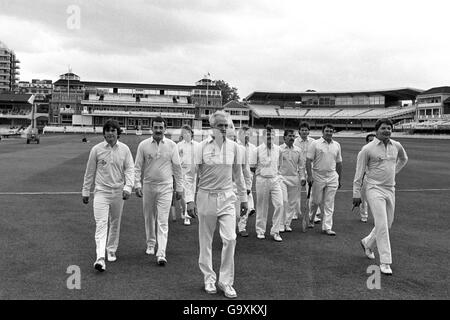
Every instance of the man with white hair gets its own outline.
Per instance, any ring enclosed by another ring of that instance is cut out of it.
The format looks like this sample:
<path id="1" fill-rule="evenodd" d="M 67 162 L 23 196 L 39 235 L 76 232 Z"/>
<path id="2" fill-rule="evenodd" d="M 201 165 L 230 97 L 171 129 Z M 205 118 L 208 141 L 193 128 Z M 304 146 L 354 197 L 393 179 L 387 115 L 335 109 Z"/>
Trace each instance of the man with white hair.
<path id="1" fill-rule="evenodd" d="M 234 257 L 236 242 L 236 220 L 235 203 L 238 199 L 233 190 L 233 179 L 237 187 L 242 215 L 248 210 L 247 201 L 247 191 L 242 171 L 242 166 L 239 162 L 240 153 L 238 145 L 233 141 L 227 138 L 227 131 L 229 124 L 229 114 L 219 110 L 210 116 L 210 124 L 212 128 L 212 135 L 198 144 L 195 154 L 195 158 L 199 180 L 198 181 L 197 204 L 198 208 L 199 240 L 200 251 L 199 258 L 199 266 L 204 276 L 205 291 L 209 294 L 216 293 L 216 274 L 213 269 L 212 260 L 212 244 L 215 229 L 218 221 L 223 246 L 222 251 L 219 278 L 217 285 L 224 293 L 227 298 L 237 298 L 237 293 L 233 287 L 234 281 Z M 188 215 L 195 217 L 196 213 L 192 208 L 188 208 Z"/>
<path id="2" fill-rule="evenodd" d="M 274 209 L 270 234 L 276 242 L 281 242 L 282 239 L 279 233 L 282 225 L 283 205 L 283 197 L 280 182 L 280 178 L 278 174 L 280 153 L 280 147 L 273 143 L 274 138 L 275 140 L 274 130 L 271 125 L 267 125 L 263 133 L 264 142 L 255 150 L 250 161 L 251 163 L 255 163 L 256 187 L 257 204 L 256 215 L 256 231 L 258 239 L 265 239 L 266 226 L 268 217 L 269 199 L 271 198 Z"/>

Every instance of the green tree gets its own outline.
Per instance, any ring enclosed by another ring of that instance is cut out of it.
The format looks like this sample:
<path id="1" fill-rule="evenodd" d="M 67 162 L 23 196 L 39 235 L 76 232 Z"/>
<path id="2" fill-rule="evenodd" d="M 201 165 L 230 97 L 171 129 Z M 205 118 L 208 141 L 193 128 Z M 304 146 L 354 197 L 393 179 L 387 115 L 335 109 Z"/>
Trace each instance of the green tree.
<path id="1" fill-rule="evenodd" d="M 216 80 L 215 82 L 217 87 L 222 91 L 222 105 L 223 105 L 230 101 L 235 100 L 239 100 L 240 98 L 238 94 L 238 89 L 235 87 L 231 87 L 226 81 L 222 80 Z"/>

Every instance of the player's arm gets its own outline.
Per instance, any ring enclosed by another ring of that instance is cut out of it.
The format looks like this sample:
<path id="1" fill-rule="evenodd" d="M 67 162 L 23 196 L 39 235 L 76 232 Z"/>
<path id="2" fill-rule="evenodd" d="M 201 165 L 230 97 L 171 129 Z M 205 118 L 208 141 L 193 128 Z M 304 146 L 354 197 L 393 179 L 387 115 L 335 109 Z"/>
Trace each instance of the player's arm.
<path id="1" fill-rule="evenodd" d="M 361 191 L 366 169 L 368 162 L 368 153 L 367 149 L 364 148 L 358 153 L 355 174 L 353 182 L 353 207 L 358 207 L 361 203 Z"/>
<path id="2" fill-rule="evenodd" d="M 398 174 L 408 162 L 408 157 L 406 153 L 406 152 L 401 144 L 399 144 L 398 147 L 398 154 L 396 166 L 396 174 Z"/>
<path id="3" fill-rule="evenodd" d="M 130 197 L 134 185 L 135 175 L 134 163 L 133 158 L 130 150 L 127 146 L 127 149 L 124 166 L 125 184 L 123 190 L 123 199 L 126 200 Z"/>
<path id="4" fill-rule="evenodd" d="M 304 186 L 306 182 L 305 169 L 306 164 L 305 161 L 302 156 L 300 151 L 297 165 L 299 177 L 300 177 L 301 185 Z"/>
<path id="5" fill-rule="evenodd" d="M 172 150 L 172 155 L 171 159 L 172 165 L 172 171 L 175 179 L 176 193 L 176 200 L 181 200 L 182 196 L 183 188 L 183 179 L 181 163 L 179 156 L 178 148 L 176 144 L 175 144 Z"/>
<path id="6" fill-rule="evenodd" d="M 307 181 L 309 185 L 311 185 L 313 181 L 312 170 L 312 161 L 313 161 L 315 157 L 316 147 L 315 149 L 315 144 L 313 141 L 308 148 L 306 162 Z"/>
<path id="7" fill-rule="evenodd" d="M 90 190 L 96 173 L 97 165 L 97 150 L 94 146 L 90 152 L 85 172 L 83 185 L 82 190 L 82 199 L 84 204 L 88 204 L 89 202 Z"/>
<path id="8" fill-rule="evenodd" d="M 234 159 L 232 166 L 232 177 L 236 184 L 239 198 L 241 203 L 240 207 L 240 216 L 244 215 L 247 211 L 248 207 L 247 200 L 247 191 L 242 170 L 242 165 L 238 162 L 240 162 L 239 156 L 238 147 L 236 144 L 235 148 Z"/>
<path id="9" fill-rule="evenodd" d="M 134 183 L 135 191 L 136 196 L 141 197 L 143 196 L 142 191 L 142 184 L 141 182 L 142 170 L 144 166 L 145 157 L 144 154 L 144 146 L 142 141 L 138 146 L 135 162 L 134 168 L 135 172 L 134 179 L 135 179 Z"/>

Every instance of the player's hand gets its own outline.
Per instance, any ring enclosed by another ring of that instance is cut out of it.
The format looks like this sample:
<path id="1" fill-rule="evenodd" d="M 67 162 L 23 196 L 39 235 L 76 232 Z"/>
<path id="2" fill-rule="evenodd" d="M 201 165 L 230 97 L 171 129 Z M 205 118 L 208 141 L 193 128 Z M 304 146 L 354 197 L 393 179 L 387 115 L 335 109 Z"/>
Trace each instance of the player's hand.
<path id="1" fill-rule="evenodd" d="M 128 200 L 131 194 L 131 193 L 125 190 L 123 190 L 123 197 L 122 195 L 123 200 Z"/>
<path id="2" fill-rule="evenodd" d="M 312 185 L 313 181 L 313 177 L 308 176 L 307 181 L 309 185 Z"/>
<path id="3" fill-rule="evenodd" d="M 182 199 L 182 192 L 176 191 L 176 192 L 175 196 L 176 194 L 176 199 L 177 201 Z"/>
<path id="4" fill-rule="evenodd" d="M 141 188 L 136 188 L 135 191 L 136 196 L 140 198 L 142 198 L 143 195 L 142 190 Z"/>
<path id="5" fill-rule="evenodd" d="M 338 188 L 339 190 L 342 186 L 342 184 L 340 180 L 339 180 L 338 184 Z"/>
<path id="6" fill-rule="evenodd" d="M 306 185 L 306 181 L 307 180 L 303 179 L 301 181 L 301 186 L 305 186 Z"/>
<path id="7" fill-rule="evenodd" d="M 197 217 L 197 213 L 195 209 L 195 205 L 193 201 L 191 201 L 186 204 L 187 208 L 186 207 L 187 213 L 191 218 L 195 218 Z"/>
<path id="8" fill-rule="evenodd" d="M 352 211 L 356 208 L 360 206 L 362 202 L 361 199 L 362 198 L 353 198 L 353 204 Z"/>
<path id="9" fill-rule="evenodd" d="M 82 200 L 84 204 L 88 204 L 89 202 L 89 196 L 84 196 L 83 195 Z"/>
<path id="10" fill-rule="evenodd" d="M 244 216 L 247 213 L 248 209 L 248 203 L 246 202 L 241 202 L 240 205 L 240 216 Z"/>
<path id="11" fill-rule="evenodd" d="M 252 191 L 248 189 L 247 191 L 247 195 L 250 195 L 251 192 Z"/>

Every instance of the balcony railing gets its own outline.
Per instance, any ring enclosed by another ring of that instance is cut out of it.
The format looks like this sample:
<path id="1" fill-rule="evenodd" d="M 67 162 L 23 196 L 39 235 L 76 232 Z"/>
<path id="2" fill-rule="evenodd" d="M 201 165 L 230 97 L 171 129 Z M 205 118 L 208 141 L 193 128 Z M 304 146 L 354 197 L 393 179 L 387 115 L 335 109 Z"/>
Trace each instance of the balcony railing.
<path id="1" fill-rule="evenodd" d="M 60 108 L 59 110 L 60 114 L 75 114 L 75 110 L 70 108 Z"/>
<path id="2" fill-rule="evenodd" d="M 122 106 L 145 107 L 154 107 L 171 108 L 169 107 L 178 108 L 185 108 L 194 109 L 196 105 L 192 104 L 182 103 L 159 102 L 146 102 L 124 101 L 115 101 L 107 100 L 109 101 L 95 100 L 83 100 L 80 102 L 84 105 L 88 105 L 109 106 Z"/>
<path id="3" fill-rule="evenodd" d="M 183 113 L 159 112 L 152 112 L 136 111 L 104 110 L 94 110 L 90 112 L 88 111 L 82 111 L 82 115 L 101 116 L 111 116 L 134 117 L 153 117 L 160 116 L 166 118 L 175 118 L 192 119 L 196 118 L 194 114 Z"/>

